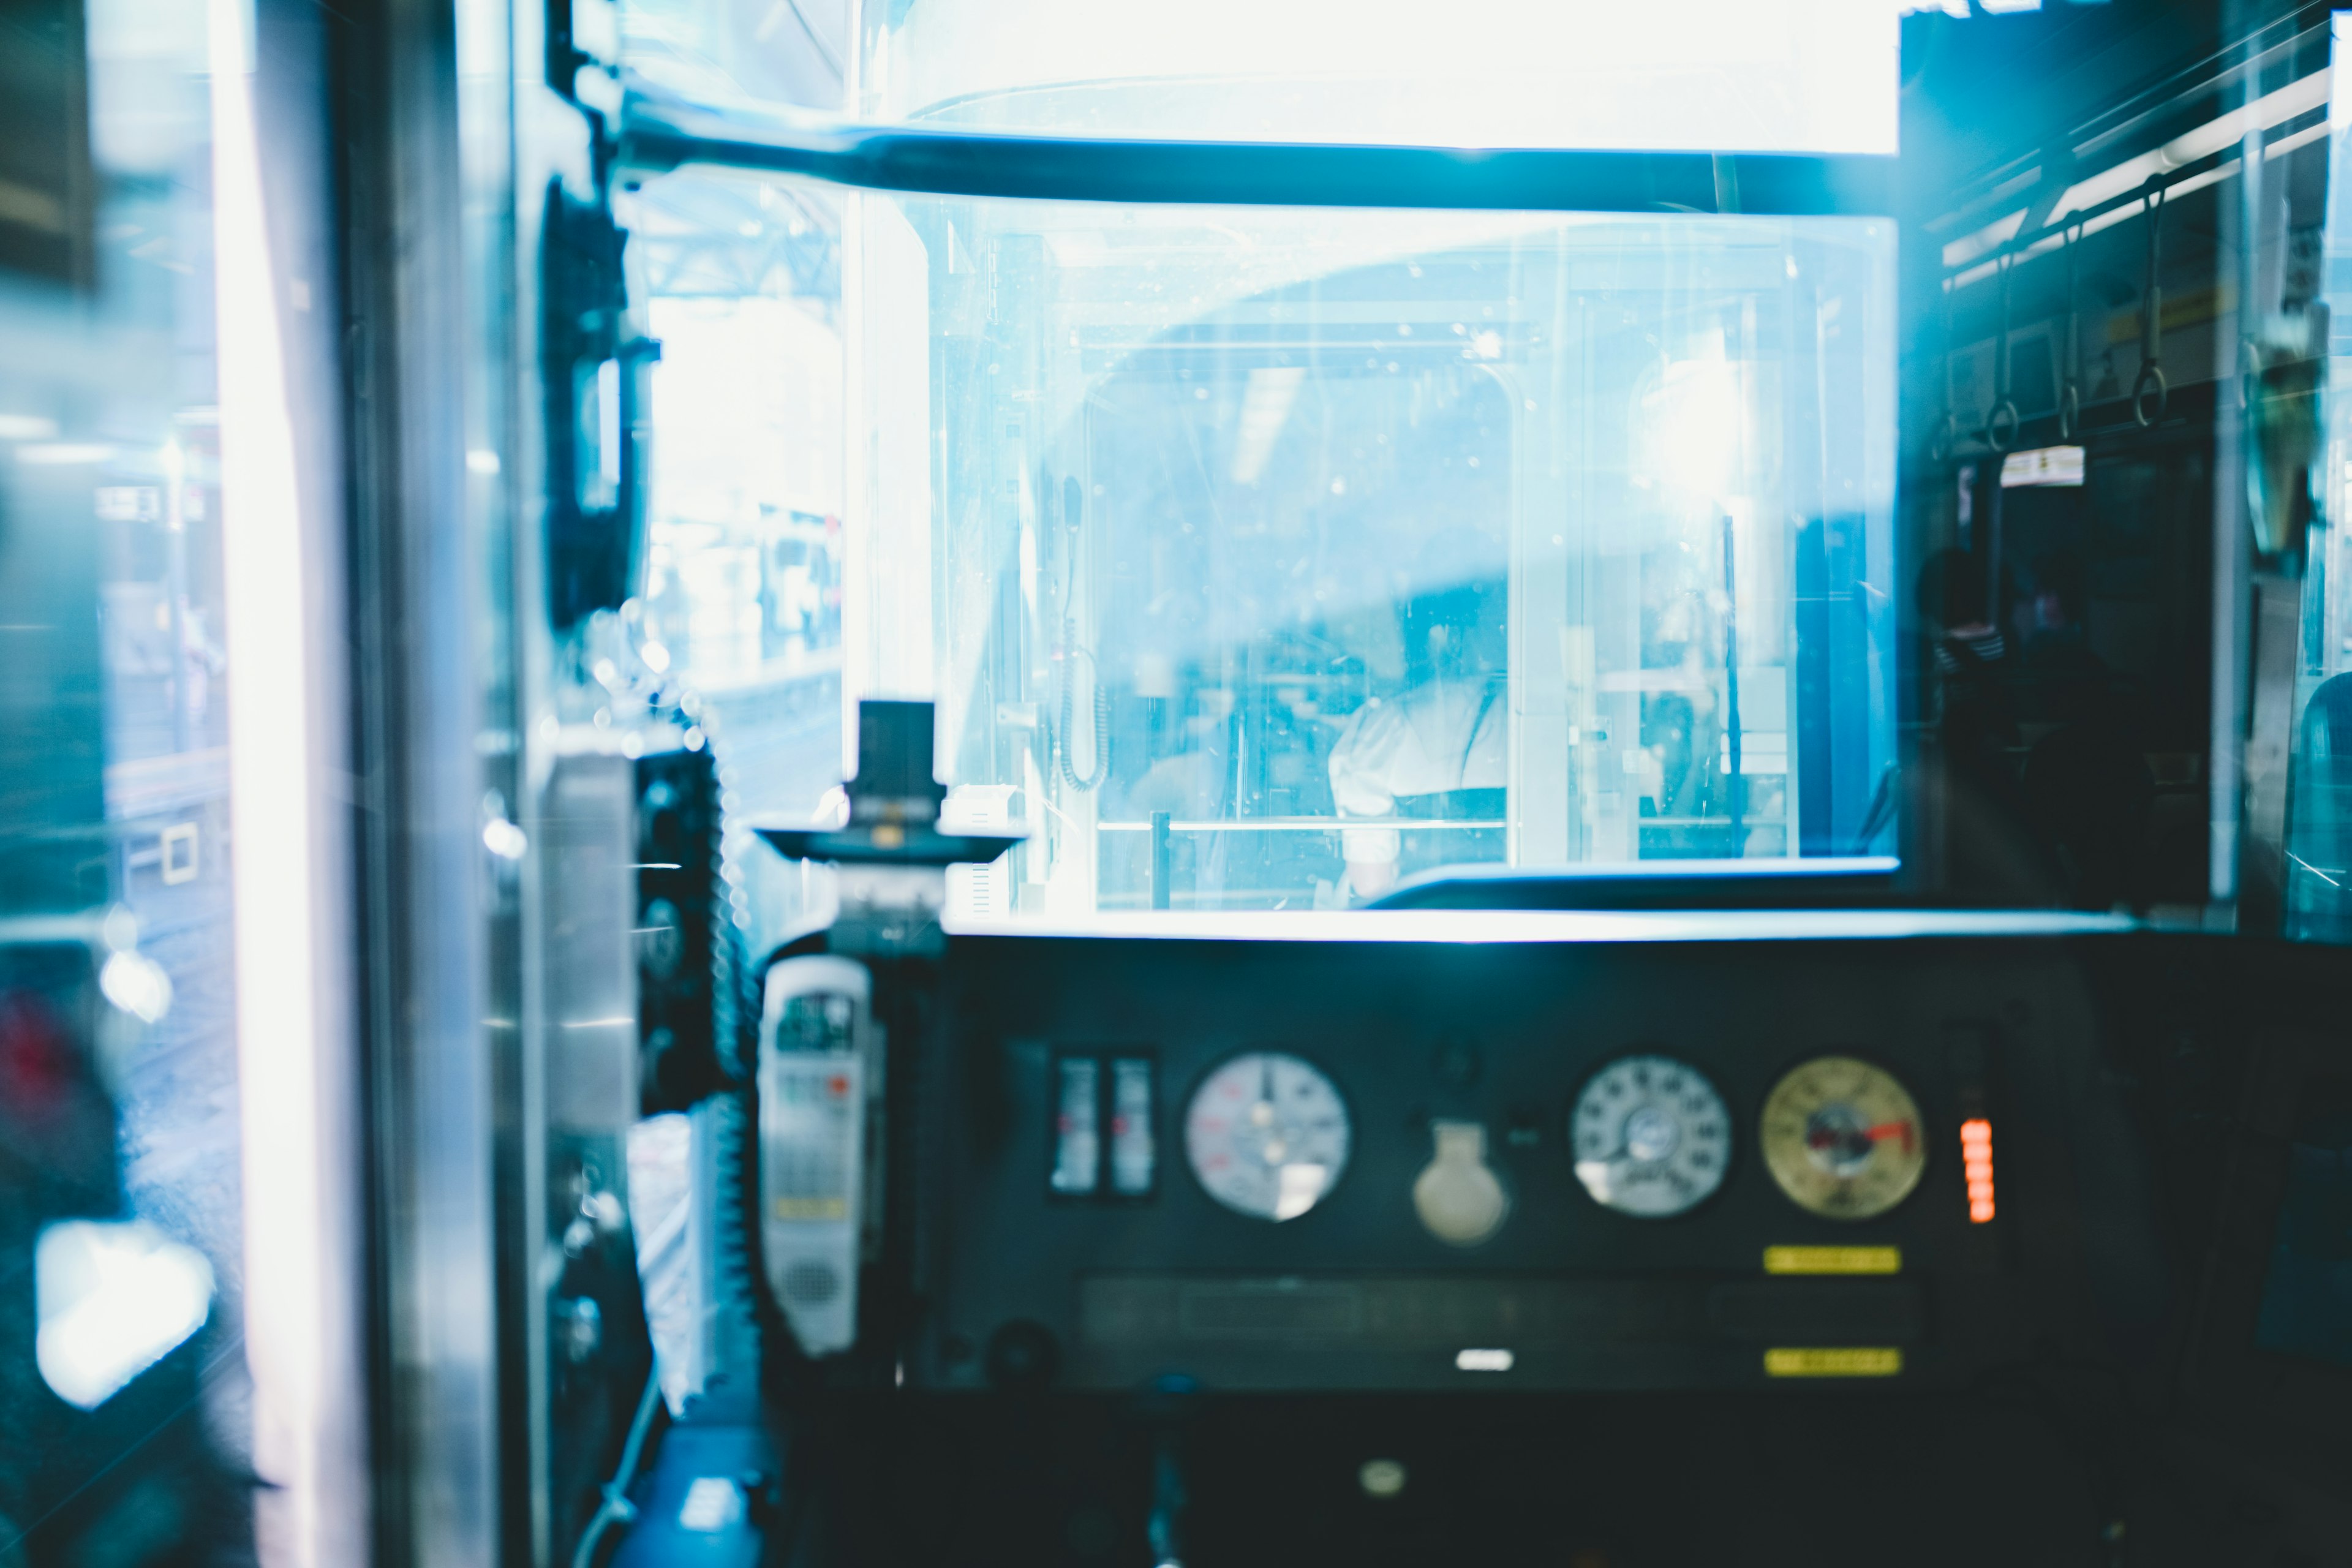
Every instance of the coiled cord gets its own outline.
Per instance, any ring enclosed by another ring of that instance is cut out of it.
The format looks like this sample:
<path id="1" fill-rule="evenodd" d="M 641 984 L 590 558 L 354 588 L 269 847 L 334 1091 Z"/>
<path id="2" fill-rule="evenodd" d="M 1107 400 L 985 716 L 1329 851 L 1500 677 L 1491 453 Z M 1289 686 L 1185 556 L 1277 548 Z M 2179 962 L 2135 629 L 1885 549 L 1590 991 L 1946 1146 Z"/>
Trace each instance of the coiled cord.
<path id="1" fill-rule="evenodd" d="M 1064 664 L 1056 750 L 1060 774 L 1066 784 L 1081 793 L 1091 793 L 1107 779 L 1109 770 L 1110 699 L 1093 654 L 1076 646 L 1074 623 L 1066 623 Z M 1087 774 L 1078 774 L 1072 761 L 1072 738 L 1075 709 L 1076 667 L 1080 658 L 1086 660 L 1093 685 L 1094 765 Z"/>
<path id="2" fill-rule="evenodd" d="M 604 1534 L 612 1526 L 634 1523 L 639 1511 L 626 1493 L 635 1479 L 646 1441 L 662 1399 L 657 1360 L 648 1375 L 614 1476 L 600 1490 L 600 1504 L 583 1534 L 572 1559 L 572 1568 L 593 1568 Z"/>
<path id="3" fill-rule="evenodd" d="M 754 1387 L 781 1394 L 803 1384 L 813 1367 L 768 1285 L 761 1222 L 760 1162 L 757 1143 L 759 1097 L 754 1050 L 743 1050 L 741 1021 L 757 1017 L 750 1003 L 764 984 L 764 966 L 745 963 L 739 933 L 730 923 L 721 945 L 731 951 L 725 963 L 730 980 L 723 994 L 731 998 L 735 1025 L 736 1087 L 711 1097 L 708 1103 L 718 1192 L 712 1207 L 717 1300 L 714 1303 L 751 1348 L 755 1363 L 741 1370 Z"/>

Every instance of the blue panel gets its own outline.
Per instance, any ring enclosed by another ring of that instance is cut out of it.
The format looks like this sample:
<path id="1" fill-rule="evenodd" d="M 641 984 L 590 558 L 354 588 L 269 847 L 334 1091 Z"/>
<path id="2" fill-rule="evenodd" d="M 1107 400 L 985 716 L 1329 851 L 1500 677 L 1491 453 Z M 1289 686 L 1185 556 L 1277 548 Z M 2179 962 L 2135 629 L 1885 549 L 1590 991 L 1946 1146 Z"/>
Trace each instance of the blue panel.
<path id="1" fill-rule="evenodd" d="M 2290 1174 L 2274 1237 L 2256 1328 L 2256 1343 L 2263 1349 L 2352 1366 L 2352 1083 L 2339 1081 L 2313 1094 L 2289 1148 Z"/>

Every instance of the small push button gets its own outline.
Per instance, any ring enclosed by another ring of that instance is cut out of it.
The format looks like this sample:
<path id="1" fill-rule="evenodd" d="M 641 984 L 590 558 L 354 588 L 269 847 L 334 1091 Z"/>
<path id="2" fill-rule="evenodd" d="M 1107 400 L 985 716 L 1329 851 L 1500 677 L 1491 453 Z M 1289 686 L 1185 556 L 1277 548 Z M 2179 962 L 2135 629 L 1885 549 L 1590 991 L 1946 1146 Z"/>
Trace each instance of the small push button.
<path id="1" fill-rule="evenodd" d="M 1486 1163 L 1486 1132 L 1481 1123 L 1439 1120 L 1432 1122 L 1435 1154 L 1413 1184 L 1413 1204 L 1421 1221 L 1433 1236 L 1454 1246 L 1469 1247 L 1485 1241 L 1500 1227 L 1509 1209 L 1509 1199 L 1495 1172 Z"/>

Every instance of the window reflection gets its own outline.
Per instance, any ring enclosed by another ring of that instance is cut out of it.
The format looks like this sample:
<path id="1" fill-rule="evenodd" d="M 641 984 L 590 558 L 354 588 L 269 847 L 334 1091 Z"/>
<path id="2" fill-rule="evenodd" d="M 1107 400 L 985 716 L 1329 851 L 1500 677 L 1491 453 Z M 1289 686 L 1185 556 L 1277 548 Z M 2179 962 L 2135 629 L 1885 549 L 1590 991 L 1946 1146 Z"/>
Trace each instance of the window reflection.
<path id="1" fill-rule="evenodd" d="M 1347 908 L 1439 868 L 1891 853 L 1891 814 L 1873 809 L 1892 761 L 1891 226 L 1864 220 L 1139 208 L 890 197 L 688 175 L 647 187 L 662 212 L 789 213 L 835 260 L 769 267 L 757 300 L 681 302 L 663 331 L 689 333 L 701 389 L 658 414 L 664 458 L 649 612 L 716 690 L 773 660 L 814 658 L 836 624 L 845 692 L 935 699 L 951 816 L 1027 830 L 1029 843 L 997 867 L 955 874 L 963 917 L 1125 910 Z M 840 618 L 779 623 L 777 606 L 809 595 L 788 554 L 815 543 L 781 472 L 760 487 L 726 479 L 830 437 L 838 440 Z M 719 749 L 766 745 L 767 709 L 741 702 Z M 742 408 L 773 405 L 764 442 L 738 439 Z M 847 396 L 845 428 L 819 411 L 828 382 Z M 803 324 L 782 335 L 749 325 L 772 309 Z M 710 288 L 706 257 L 677 286 Z"/>
<path id="2" fill-rule="evenodd" d="M 1884 410 L 1866 393 L 1883 369 L 1886 237 L 1868 222 L 1141 210 L 868 201 L 870 337 L 852 346 L 881 360 L 908 328 L 903 274 L 927 262 L 933 481 L 926 530 L 903 470 L 877 467 L 869 503 L 892 542 L 868 557 L 872 639 L 919 640 L 929 619 L 949 765 L 967 795 L 985 791 L 1033 835 L 982 896 L 990 910 L 1335 907 L 1364 902 L 1413 872 L 1494 860 L 1523 866 L 1856 854 L 1891 737 L 1885 690 L 1889 468 Z M 877 375 L 864 412 L 883 442 L 917 417 L 906 381 Z M 917 592 L 900 541 L 936 551 L 936 580 Z"/>
<path id="3" fill-rule="evenodd" d="M 227 834 L 227 700 L 212 242 L 212 128 L 206 8 L 133 0 L 16 7 L 0 30 L 0 1293 L 17 1306 L 0 1338 L 0 1398 L 16 1440 L 0 1446 L 0 1559 L 144 1563 L 194 1555 L 231 1562 L 250 1536 L 250 1438 L 242 1343 L 244 1263 Z"/>

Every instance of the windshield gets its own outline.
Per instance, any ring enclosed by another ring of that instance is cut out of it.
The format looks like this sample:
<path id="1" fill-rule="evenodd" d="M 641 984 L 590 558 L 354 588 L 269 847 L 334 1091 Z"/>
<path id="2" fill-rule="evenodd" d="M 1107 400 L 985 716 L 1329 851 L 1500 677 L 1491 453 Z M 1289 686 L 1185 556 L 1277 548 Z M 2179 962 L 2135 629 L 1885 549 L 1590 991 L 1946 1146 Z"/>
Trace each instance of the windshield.
<path id="1" fill-rule="evenodd" d="M 839 695 L 931 699 L 952 820 L 1026 832 L 1021 850 L 953 883 L 963 918 L 1118 910 L 1345 909 L 1443 868 L 1836 858 L 1892 851 L 1893 230 L 1883 219 L 1142 207 L 888 195 L 683 174 L 647 188 L 647 216 L 734 213 L 792 241 L 755 298 L 724 298 L 708 250 L 649 246 L 665 356 L 655 387 L 665 455 L 655 495 L 651 632 L 718 690 L 839 670 Z M 726 743 L 745 744 L 790 704 L 744 703 Z M 813 778 L 746 805 L 805 810 Z"/>

